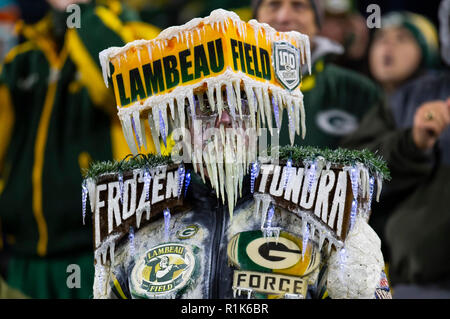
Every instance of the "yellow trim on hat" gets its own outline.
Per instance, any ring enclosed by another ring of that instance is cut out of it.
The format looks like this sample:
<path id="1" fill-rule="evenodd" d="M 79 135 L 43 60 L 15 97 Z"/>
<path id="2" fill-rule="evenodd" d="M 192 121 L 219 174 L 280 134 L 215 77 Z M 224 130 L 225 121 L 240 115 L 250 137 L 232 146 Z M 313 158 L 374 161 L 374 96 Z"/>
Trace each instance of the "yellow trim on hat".
<path id="1" fill-rule="evenodd" d="M 431 45 L 433 48 L 437 49 L 439 45 L 439 37 L 436 29 L 430 21 L 422 16 L 418 14 L 413 13 L 409 13 L 409 16 L 413 23 L 420 31 L 423 34 L 424 38 L 428 45 Z"/>

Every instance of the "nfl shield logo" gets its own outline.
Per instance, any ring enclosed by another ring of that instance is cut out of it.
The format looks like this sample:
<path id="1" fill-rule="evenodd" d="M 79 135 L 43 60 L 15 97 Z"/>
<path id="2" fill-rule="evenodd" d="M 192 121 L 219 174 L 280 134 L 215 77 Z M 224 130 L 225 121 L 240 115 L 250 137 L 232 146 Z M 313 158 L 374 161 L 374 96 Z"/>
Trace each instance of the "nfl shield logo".
<path id="1" fill-rule="evenodd" d="M 278 80 L 281 84 L 289 90 L 294 90 L 300 83 L 300 52 L 298 48 L 287 42 L 281 41 L 283 42 L 274 42 L 273 45 L 274 69 Z"/>

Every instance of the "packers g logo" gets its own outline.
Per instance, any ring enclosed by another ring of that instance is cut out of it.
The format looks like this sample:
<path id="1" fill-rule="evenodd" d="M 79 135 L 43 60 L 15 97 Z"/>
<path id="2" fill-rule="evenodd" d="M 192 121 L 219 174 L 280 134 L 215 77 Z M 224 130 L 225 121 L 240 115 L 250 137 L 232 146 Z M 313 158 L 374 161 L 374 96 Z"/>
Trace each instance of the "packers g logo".
<path id="1" fill-rule="evenodd" d="M 239 233 L 230 240 L 227 251 L 228 257 L 231 263 L 240 269 L 247 270 L 279 273 L 303 277 L 314 271 L 318 266 L 320 262 L 320 253 L 317 251 L 316 246 L 310 243 L 307 247 L 306 253 L 304 259 L 302 259 L 302 239 L 287 232 L 282 231 L 278 239 L 273 237 L 264 237 L 260 230 Z"/>
<path id="2" fill-rule="evenodd" d="M 262 267 L 273 269 L 285 269 L 293 266 L 299 262 L 301 258 L 301 251 L 297 245 L 289 239 L 281 237 L 277 242 L 275 238 L 271 237 L 272 238 L 258 238 L 254 240 L 247 245 L 246 252 L 250 259 L 258 265 Z"/>
<path id="3" fill-rule="evenodd" d="M 195 255 L 188 245 L 169 243 L 154 247 L 148 251 L 141 257 L 138 260 L 133 268 L 131 275 L 131 283 L 133 294 L 138 297 L 154 297 L 171 293 L 176 292 L 185 287 L 190 280 L 196 266 Z"/>
<path id="4" fill-rule="evenodd" d="M 309 279 L 315 272 L 318 268 L 320 263 L 320 253 L 314 243 L 308 243 L 304 258 L 302 258 L 302 239 L 290 233 L 284 231 L 280 232 L 279 238 L 269 237 L 265 238 L 260 230 L 243 232 L 236 235 L 229 241 L 227 252 L 230 263 L 238 269 L 234 271 L 233 278 L 233 289 L 240 289 L 245 288 L 269 296 L 279 296 L 288 294 L 292 294 L 302 296 L 306 296 Z"/>
<path id="5" fill-rule="evenodd" d="M 297 88 L 300 83 L 300 52 L 298 48 L 289 43 L 284 41 L 278 42 L 273 42 L 273 50 L 274 68 L 276 76 L 280 83 L 286 88 L 291 91 Z"/>
<path id="6" fill-rule="evenodd" d="M 179 230 L 176 235 L 177 235 L 177 238 L 182 240 L 187 239 L 192 237 L 198 232 L 199 228 L 199 226 L 195 224 L 194 224 L 186 226 L 184 229 Z"/>

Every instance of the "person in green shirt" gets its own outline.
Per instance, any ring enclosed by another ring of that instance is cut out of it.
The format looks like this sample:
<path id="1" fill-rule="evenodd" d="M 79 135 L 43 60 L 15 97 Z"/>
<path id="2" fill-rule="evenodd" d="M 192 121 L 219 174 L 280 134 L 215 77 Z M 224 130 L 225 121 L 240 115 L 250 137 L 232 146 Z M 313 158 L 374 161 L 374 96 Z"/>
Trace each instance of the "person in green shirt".
<path id="1" fill-rule="evenodd" d="M 310 36 L 312 60 L 312 71 L 310 75 L 305 68 L 302 73 L 303 78 L 301 90 L 304 95 L 304 102 L 306 114 L 306 122 L 307 132 L 304 140 L 297 136 L 295 140 L 295 145 L 310 145 L 320 147 L 337 148 L 342 139 L 355 131 L 358 127 L 362 118 L 371 106 L 375 104 L 381 97 L 380 91 L 372 81 L 357 72 L 345 69 L 331 63 L 329 58 L 334 55 L 343 53 L 343 48 L 325 37 L 319 36 L 323 15 L 323 10 L 320 1 L 314 0 L 252 0 L 253 17 L 263 23 L 267 23 L 279 31 L 298 31 Z M 290 144 L 287 126 L 283 126 L 280 135 L 280 145 Z M 284 114 L 283 121 L 288 121 L 287 114 Z"/>
<path id="2" fill-rule="evenodd" d="M 0 130 L 0 231 L 8 242 L 1 242 L 0 249 L 7 247 L 10 257 L 6 279 L 9 286 L 33 298 L 92 298 L 93 273 L 92 230 L 89 221 L 83 226 L 81 195 L 82 174 L 92 160 L 122 159 L 128 151 L 116 113 L 112 91 L 106 89 L 102 77 L 98 55 L 101 50 L 113 46 L 121 46 L 128 42 L 142 38 L 151 39 L 160 32 L 157 28 L 139 21 L 136 14 L 124 7 L 120 1 L 70 1 L 48 0 L 51 8 L 43 19 L 31 25 L 21 23 L 16 27 L 24 41 L 10 51 L 3 62 L 0 75 L 0 116 L 2 123 Z M 71 13 L 63 9 L 69 4 L 76 4 L 80 7 L 79 28 L 68 28 L 66 23 Z M 69 275 L 79 276 L 78 285 L 70 289 Z M 155 152 L 150 137 L 148 152 Z M 79 272 L 71 270 L 70 265 L 79 265 Z"/>

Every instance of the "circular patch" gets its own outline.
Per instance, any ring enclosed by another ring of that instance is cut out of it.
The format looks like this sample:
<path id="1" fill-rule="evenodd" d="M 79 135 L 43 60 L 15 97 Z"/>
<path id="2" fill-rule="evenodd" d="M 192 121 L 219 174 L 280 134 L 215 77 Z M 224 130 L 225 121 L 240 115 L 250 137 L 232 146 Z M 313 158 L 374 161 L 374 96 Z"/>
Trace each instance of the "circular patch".
<path id="1" fill-rule="evenodd" d="M 132 270 L 131 277 L 131 286 L 133 294 L 139 297 L 160 297 L 164 295 L 172 294 L 177 292 L 186 286 L 192 277 L 196 264 L 194 253 L 189 246 L 176 243 L 166 243 L 152 248 L 139 258 Z"/>
<path id="2" fill-rule="evenodd" d="M 338 136 L 343 136 L 351 133 L 355 131 L 358 127 L 358 121 L 356 117 L 349 113 L 341 110 L 335 109 L 321 112 L 317 114 L 316 121 L 317 125 L 325 132 L 331 135 Z"/>
<path id="3" fill-rule="evenodd" d="M 192 237 L 198 232 L 199 228 L 199 226 L 195 224 L 191 224 L 193 225 L 189 225 L 184 228 L 180 230 L 176 233 L 178 239 L 184 240 Z"/>

